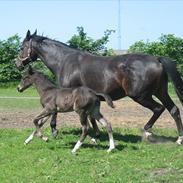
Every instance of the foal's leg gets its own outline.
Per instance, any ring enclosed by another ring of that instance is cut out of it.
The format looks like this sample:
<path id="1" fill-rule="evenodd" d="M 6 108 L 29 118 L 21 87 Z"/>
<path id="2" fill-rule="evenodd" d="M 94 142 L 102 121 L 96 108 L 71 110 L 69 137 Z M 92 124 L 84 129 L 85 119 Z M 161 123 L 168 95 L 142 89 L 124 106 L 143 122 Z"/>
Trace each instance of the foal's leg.
<path id="1" fill-rule="evenodd" d="M 58 130 L 56 129 L 57 117 L 57 113 L 54 113 L 52 116 L 50 124 L 51 128 L 51 130 L 53 137 L 56 137 L 58 134 Z"/>
<path id="2" fill-rule="evenodd" d="M 79 139 L 78 141 L 75 145 L 71 152 L 74 153 L 80 148 L 83 142 L 87 135 L 88 129 L 87 118 L 87 114 L 86 116 L 85 112 L 81 112 L 80 114 L 79 112 L 80 117 L 80 121 L 82 126 L 82 133 L 80 137 L 80 141 Z"/>
<path id="3" fill-rule="evenodd" d="M 33 131 L 30 136 L 26 139 L 24 143 L 25 145 L 29 143 L 33 138 L 35 135 L 40 136 L 38 137 L 42 137 L 42 135 L 40 131 L 40 127 L 46 122 L 48 118 L 45 117 L 47 117 L 51 114 L 47 111 L 49 110 L 43 109 L 41 113 L 35 117 L 33 121 L 36 127 L 36 130 Z M 43 120 L 42 119 L 41 124 L 38 123 L 42 118 Z M 43 119 L 44 117 L 46 119 Z M 43 139 L 44 141 L 44 136 Z"/>
<path id="4" fill-rule="evenodd" d="M 145 138 L 146 138 L 151 135 L 153 134 L 149 132 L 149 128 L 150 130 L 154 124 L 159 117 L 165 109 L 166 108 L 154 100 L 153 101 L 152 96 L 148 96 L 150 97 L 141 98 L 133 99 L 135 101 L 145 107 L 149 109 L 153 112 L 153 115 L 144 127 L 145 133 Z"/>
<path id="5" fill-rule="evenodd" d="M 179 137 L 176 142 L 178 143 L 176 144 L 180 144 L 179 145 L 183 143 L 183 127 L 182 120 L 181 120 L 179 108 L 176 106 L 170 97 L 167 92 L 162 96 L 164 97 L 159 97 L 160 100 L 167 109 L 175 121 L 177 128 L 179 136 Z"/>
<path id="6" fill-rule="evenodd" d="M 97 124 L 95 119 L 90 116 L 89 115 L 89 119 L 91 123 L 95 133 L 95 137 L 93 138 L 91 138 L 91 140 L 93 143 L 97 143 L 97 139 L 98 139 L 100 135 L 100 131 Z"/>
<path id="7" fill-rule="evenodd" d="M 109 139 L 109 150 L 108 148 L 107 152 L 111 152 L 114 148 L 115 149 L 114 141 L 112 132 L 112 128 L 111 123 L 106 120 L 101 113 L 100 113 L 98 108 L 95 108 L 94 112 L 93 113 L 93 117 L 95 117 L 95 119 L 101 123 L 106 129 L 108 133 Z"/>

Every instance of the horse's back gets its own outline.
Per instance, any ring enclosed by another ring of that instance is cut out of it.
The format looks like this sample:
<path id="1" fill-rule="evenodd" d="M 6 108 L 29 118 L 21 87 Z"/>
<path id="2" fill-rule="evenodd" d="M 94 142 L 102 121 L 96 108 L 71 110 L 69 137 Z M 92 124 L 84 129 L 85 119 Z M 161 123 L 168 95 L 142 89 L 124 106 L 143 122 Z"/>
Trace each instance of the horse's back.
<path id="1" fill-rule="evenodd" d="M 152 95 L 154 91 L 162 86 L 159 86 L 161 81 L 163 77 L 166 77 L 166 75 L 163 71 L 163 68 L 161 64 L 156 57 L 150 55 L 138 54 L 128 54 L 130 55 L 126 55 L 126 59 L 123 63 L 123 65 L 122 69 L 124 74 L 122 79 L 123 81 L 122 87 L 123 87 L 127 95 L 132 97 L 136 97 L 142 95 L 148 91 L 148 94 Z"/>
<path id="2" fill-rule="evenodd" d="M 62 68 L 66 74 L 62 74 L 61 79 L 62 77 L 62 84 L 65 87 L 82 86 L 86 86 L 96 91 L 108 94 L 115 100 L 123 97 L 127 95 L 135 95 L 141 92 L 150 86 L 154 87 L 152 84 L 157 82 L 159 77 L 161 77 L 162 71 L 163 69 L 161 64 L 156 57 L 148 55 L 142 54 L 129 54 L 118 56 L 104 57 L 87 54 L 77 55 L 77 59 L 75 61 L 71 60 L 67 63 L 67 67 Z"/>

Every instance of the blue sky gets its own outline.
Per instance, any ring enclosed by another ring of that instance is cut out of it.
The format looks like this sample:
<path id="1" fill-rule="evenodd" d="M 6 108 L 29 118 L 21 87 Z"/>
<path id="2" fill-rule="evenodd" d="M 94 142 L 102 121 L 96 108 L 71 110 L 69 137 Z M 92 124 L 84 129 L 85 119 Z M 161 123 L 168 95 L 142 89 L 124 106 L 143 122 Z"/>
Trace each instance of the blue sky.
<path id="1" fill-rule="evenodd" d="M 101 37 L 106 29 L 113 29 L 117 31 L 110 37 L 108 45 L 109 48 L 118 49 L 118 0 L 42 0 L 34 0 L 30 1 L 26 0 L 0 0 L 0 40 L 3 40 L 17 33 L 23 38 L 29 28 L 33 32 L 37 28 L 39 34 L 43 34 L 51 38 L 57 39 L 62 42 L 67 42 L 76 31 L 76 26 L 83 26 L 88 35 L 93 38 L 96 39 Z M 179 37 L 183 37 L 183 1 L 179 0 L 121 0 L 121 7 L 120 5 L 121 13 L 121 48 L 126 49 L 137 40 L 148 40 L 152 41 L 155 40 L 163 34 L 172 33 Z"/>

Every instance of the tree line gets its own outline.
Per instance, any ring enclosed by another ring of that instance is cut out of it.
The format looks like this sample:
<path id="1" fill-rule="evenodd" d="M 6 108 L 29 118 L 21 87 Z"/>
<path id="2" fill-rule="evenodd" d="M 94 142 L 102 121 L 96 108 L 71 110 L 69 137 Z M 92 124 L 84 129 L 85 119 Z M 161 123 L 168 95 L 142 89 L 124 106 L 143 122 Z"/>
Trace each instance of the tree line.
<path id="1" fill-rule="evenodd" d="M 142 41 L 135 42 L 128 50 L 129 53 L 140 53 L 149 54 L 157 56 L 166 56 L 171 58 L 177 62 L 177 67 L 182 77 L 183 75 L 183 38 L 177 37 L 172 34 L 167 35 L 161 35 L 159 39 L 153 42 L 147 41 L 146 42 Z M 20 47 L 21 41 L 20 37 L 16 34 L 6 40 L 0 41 L 0 85 L 11 83 L 16 83 L 21 77 L 21 73 L 17 69 L 15 65 L 15 59 L 18 53 Z M 115 30 L 106 30 L 101 38 L 95 40 L 88 36 L 83 27 L 77 27 L 77 33 L 70 38 L 67 43 L 69 46 L 93 53 L 97 55 L 109 56 L 114 55 L 113 49 L 107 49 L 106 44 L 109 42 L 110 36 Z M 50 71 L 40 62 L 34 62 L 34 67 L 43 72 L 51 78 L 54 78 Z"/>

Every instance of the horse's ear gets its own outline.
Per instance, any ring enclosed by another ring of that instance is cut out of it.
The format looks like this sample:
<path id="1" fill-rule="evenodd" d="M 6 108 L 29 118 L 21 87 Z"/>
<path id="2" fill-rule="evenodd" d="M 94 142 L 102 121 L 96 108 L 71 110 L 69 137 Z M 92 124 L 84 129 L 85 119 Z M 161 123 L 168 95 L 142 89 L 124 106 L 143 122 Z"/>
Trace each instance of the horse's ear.
<path id="1" fill-rule="evenodd" d="M 28 69 L 28 73 L 31 75 L 34 73 L 33 68 L 29 65 Z"/>
<path id="2" fill-rule="evenodd" d="M 31 35 L 33 36 L 37 35 L 37 28 L 34 33 Z"/>
<path id="3" fill-rule="evenodd" d="M 31 30 L 28 30 L 26 35 L 26 39 L 30 39 L 31 34 L 30 31 Z"/>

